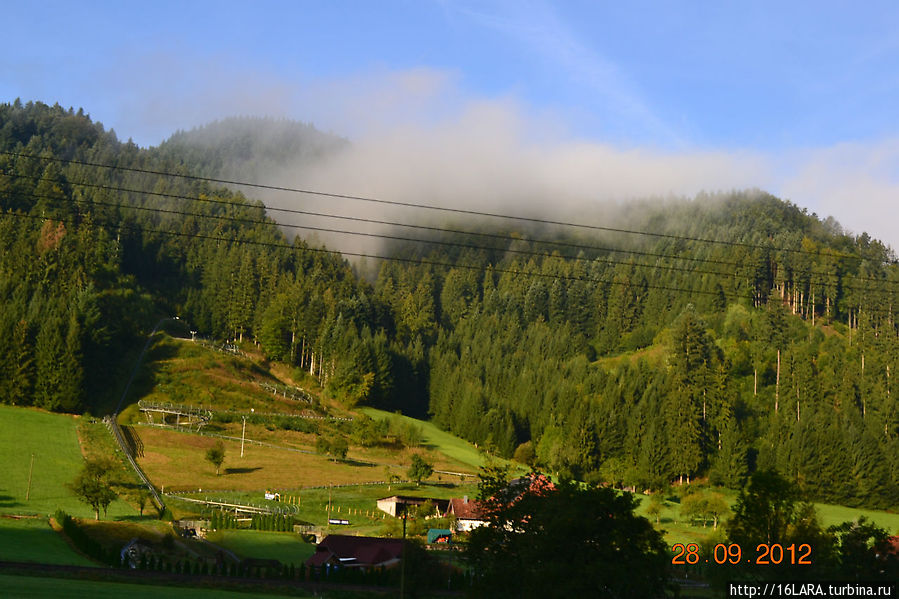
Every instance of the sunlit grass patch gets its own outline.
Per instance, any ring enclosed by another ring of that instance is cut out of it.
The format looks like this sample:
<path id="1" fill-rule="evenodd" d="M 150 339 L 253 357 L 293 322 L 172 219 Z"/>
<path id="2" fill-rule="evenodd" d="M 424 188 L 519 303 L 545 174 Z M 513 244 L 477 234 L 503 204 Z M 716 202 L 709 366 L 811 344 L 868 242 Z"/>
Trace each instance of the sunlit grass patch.
<path id="1" fill-rule="evenodd" d="M 0 480 L 0 514 L 35 514 L 50 515 L 60 507 L 72 516 L 93 517 L 93 512 L 89 506 L 79 501 L 66 485 L 74 479 L 83 466 L 83 459 L 76 430 L 80 419 L 69 415 L 55 414 L 30 409 L 0 405 L 0 455 L 3 459 L 4 475 Z M 133 514 L 133 509 L 124 501 L 116 500 L 109 507 L 108 514 L 110 518 Z M 29 494 L 29 472 L 31 472 L 31 481 Z"/>

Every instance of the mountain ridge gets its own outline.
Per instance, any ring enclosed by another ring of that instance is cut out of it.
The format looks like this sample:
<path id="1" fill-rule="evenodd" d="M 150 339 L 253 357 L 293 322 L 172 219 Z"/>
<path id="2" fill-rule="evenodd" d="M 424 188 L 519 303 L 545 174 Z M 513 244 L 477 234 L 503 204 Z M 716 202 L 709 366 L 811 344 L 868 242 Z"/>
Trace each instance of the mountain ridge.
<path id="1" fill-rule="evenodd" d="M 301 238 L 290 239 L 255 199 L 207 180 L 168 176 L 203 172 L 214 163 L 178 154 L 177 144 L 145 150 L 121 141 L 79 112 L 31 103 L 0 105 L 0 292 L 5 306 L 0 315 L 0 399 L 59 411 L 102 410 L 109 405 L 106 372 L 123 367 L 122 356 L 159 317 L 178 314 L 203 334 L 222 339 L 253 339 L 268 358 L 308 372 L 335 401 L 431 416 L 441 427 L 507 457 L 515 455 L 564 476 L 651 489 L 702 475 L 737 489 L 753 470 L 775 468 L 818 499 L 876 507 L 899 504 L 899 417 L 891 393 L 899 350 L 896 314 L 899 275 L 891 249 L 866 235 L 850 236 L 835 223 L 759 191 L 710 195 L 675 203 L 633 202 L 609 228 L 647 228 L 637 243 L 615 243 L 624 233 L 608 231 L 559 235 L 553 226 L 502 228 L 474 222 L 479 230 L 496 234 L 490 243 L 466 233 L 430 230 L 425 243 L 388 244 L 371 283 L 360 279 L 346 260 Z M 665 356 L 656 363 L 638 360 L 609 367 L 597 359 L 650 347 Z M 552 251 L 543 236 L 568 243 Z"/>

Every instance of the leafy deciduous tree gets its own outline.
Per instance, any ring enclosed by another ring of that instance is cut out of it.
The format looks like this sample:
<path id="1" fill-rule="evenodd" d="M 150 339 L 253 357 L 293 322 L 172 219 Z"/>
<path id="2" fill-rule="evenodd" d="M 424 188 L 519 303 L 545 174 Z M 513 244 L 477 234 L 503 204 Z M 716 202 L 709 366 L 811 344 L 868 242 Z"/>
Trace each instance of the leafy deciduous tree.
<path id="1" fill-rule="evenodd" d="M 113 489 L 109 479 L 113 466 L 109 460 L 100 459 L 87 461 L 79 474 L 68 486 L 79 499 L 90 506 L 95 512 L 95 519 L 99 520 L 100 509 L 104 510 L 104 515 L 110 503 L 118 497 L 117 493 Z"/>
<path id="2" fill-rule="evenodd" d="M 552 490 L 511 490 L 502 470 L 482 472 L 480 504 L 485 507 L 488 524 L 472 531 L 466 557 L 477 573 L 471 593 L 477 597 L 515 596 L 520 597 L 660 597 L 665 595 L 668 559 L 662 537 L 647 520 L 634 514 L 636 502 L 632 496 L 607 488 L 584 488 L 574 482 L 562 483 Z"/>
<path id="3" fill-rule="evenodd" d="M 416 485 L 420 485 L 421 481 L 430 477 L 433 472 L 433 466 L 419 455 L 415 453 L 412 457 L 410 466 L 407 472 L 407 476 L 412 480 L 416 482 Z"/>
<path id="4" fill-rule="evenodd" d="M 217 477 L 220 473 L 220 470 L 225 458 L 225 450 L 222 442 L 218 441 L 215 445 L 207 450 L 205 459 L 215 466 Z"/>

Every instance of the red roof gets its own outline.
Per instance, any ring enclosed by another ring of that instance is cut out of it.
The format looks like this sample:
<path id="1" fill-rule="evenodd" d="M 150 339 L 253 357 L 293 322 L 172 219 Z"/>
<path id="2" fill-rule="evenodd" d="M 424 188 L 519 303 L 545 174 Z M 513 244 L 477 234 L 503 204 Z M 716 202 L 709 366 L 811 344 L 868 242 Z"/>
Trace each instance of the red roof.
<path id="1" fill-rule="evenodd" d="M 340 535 L 329 535 L 316 547 L 316 551 L 305 563 L 317 567 L 329 563 L 340 563 L 348 567 L 373 567 L 389 565 L 398 561 L 402 554 L 403 540 L 372 537 L 363 537 Z"/>
<path id="2" fill-rule="evenodd" d="M 466 498 L 451 498 L 446 512 L 447 516 L 451 515 L 455 515 L 457 519 L 480 520 L 484 519 L 480 504 L 476 501 L 470 500 Z"/>

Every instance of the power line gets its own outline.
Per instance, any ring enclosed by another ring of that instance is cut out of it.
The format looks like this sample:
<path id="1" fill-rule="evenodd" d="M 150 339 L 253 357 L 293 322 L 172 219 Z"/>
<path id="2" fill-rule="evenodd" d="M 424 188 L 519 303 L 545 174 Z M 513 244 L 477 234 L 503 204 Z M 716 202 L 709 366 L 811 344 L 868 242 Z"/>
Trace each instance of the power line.
<path id="1" fill-rule="evenodd" d="M 652 289 L 682 293 L 692 293 L 704 295 L 720 295 L 719 291 L 708 291 L 667 286 L 606 280 L 592 277 L 546 273 L 523 270 L 514 270 L 491 265 L 479 266 L 468 264 L 460 264 L 424 258 L 406 258 L 399 256 L 389 256 L 332 249 L 308 247 L 298 247 L 287 244 L 254 240 L 219 237 L 197 233 L 189 233 L 159 229 L 151 229 L 119 223 L 105 223 L 92 220 L 91 222 L 100 227 L 144 233 L 151 233 L 171 236 L 250 245 L 286 250 L 327 254 L 340 258 L 344 256 L 408 263 L 439 267 L 453 268 L 513 275 L 594 283 L 606 285 L 617 285 L 639 289 Z M 44 216 L 2 211 L 1 216 L 45 221 L 50 220 L 75 225 L 80 224 L 84 221 L 74 218 L 59 218 L 49 219 Z M 745 299 L 745 296 L 723 293 L 724 296 L 733 299 Z"/>
<path id="2" fill-rule="evenodd" d="M 70 202 L 119 208 L 124 207 L 135 210 L 161 214 L 207 218 L 244 224 L 260 224 L 319 232 L 349 235 L 389 240 L 411 242 L 489 251 L 498 251 L 535 257 L 552 258 L 557 257 L 543 252 L 519 249 L 486 247 L 457 242 L 411 238 L 382 234 L 335 229 L 305 225 L 279 224 L 266 219 L 254 219 L 212 214 L 206 214 L 143 206 L 125 206 L 121 204 L 91 200 L 64 199 L 36 194 L 27 194 L 31 197 L 59 202 Z M 671 265 L 653 264 L 614 260 L 605 258 L 594 258 L 561 256 L 561 258 L 573 261 L 582 261 L 592 265 L 598 262 L 610 265 L 617 265 L 683 272 L 691 274 L 703 274 L 726 278 L 738 278 L 740 274 L 679 267 Z M 822 287 L 839 288 L 867 293 L 881 291 L 875 288 L 840 285 L 839 281 L 833 282 L 821 281 Z M 835 273 L 824 276 L 839 276 Z"/>
<path id="3" fill-rule="evenodd" d="M 327 233 L 342 234 L 396 241 L 401 241 L 428 244 L 477 250 L 496 251 L 535 257 L 550 258 L 557 257 L 547 253 L 530 250 L 481 246 L 459 242 L 413 238 L 376 233 L 363 232 L 295 224 L 277 224 L 282 227 Z M 722 277 L 733 277 L 738 275 L 732 273 L 688 268 L 658 264 L 649 264 L 600 258 L 559 256 L 566 260 L 587 262 L 589 264 L 600 262 L 611 265 L 619 265 L 685 272 L 692 274 L 704 274 Z M 143 211 L 152 213 L 207 218 L 244 224 L 261 224 L 275 226 L 273 221 L 262 219 L 251 219 L 224 215 L 206 214 L 143 206 L 126 206 L 132 210 Z M 120 204 L 93 200 L 68 200 L 40 194 L 27 194 L 32 198 L 49 200 L 55 202 L 70 202 L 111 207 L 127 207 Z"/>
<path id="4" fill-rule="evenodd" d="M 182 178 L 189 180 L 227 185 L 234 185 L 268 190 L 303 194 L 409 208 L 439 211 L 443 212 L 526 222 L 591 230 L 705 243 L 817 256 L 828 256 L 822 253 L 790 248 L 767 247 L 745 242 L 709 239 L 687 236 L 610 227 L 503 214 L 398 201 L 354 195 L 232 180 L 118 165 L 113 165 L 55 157 L 30 154 L 22 152 L 0 151 L 4 155 L 50 161 L 66 164 L 72 164 L 162 176 Z M 863 261 L 862 257 L 835 253 L 829 256 Z"/>
<path id="5" fill-rule="evenodd" d="M 410 228 L 446 233 L 460 234 L 512 241 L 520 241 L 570 247 L 581 250 L 606 251 L 635 254 L 668 259 L 710 263 L 743 268 L 747 264 L 704 258 L 688 257 L 635 250 L 627 250 L 538 239 L 530 240 L 516 238 L 512 236 L 402 223 L 291 209 L 266 207 L 265 210 L 350 221 Z M 298 228 L 312 231 L 362 236 L 392 240 L 460 247 L 478 250 L 500 251 L 544 257 L 548 254 L 527 250 L 480 246 L 472 244 L 359 232 L 304 225 L 280 224 L 284 228 Z M 201 202 L 233 207 L 260 208 L 256 206 L 214 199 L 88 183 L 66 181 L 72 185 L 105 190 L 156 196 L 188 201 Z M 726 277 L 737 276 L 737 273 L 729 273 L 664 265 L 643 264 L 605 258 L 605 263 L 628 265 Z M 189 215 L 204 218 L 217 218 L 256 224 L 273 224 L 268 221 L 192 213 L 169 211 L 173 214 Z M 892 285 L 897 283 L 878 278 L 844 274 L 842 278 Z M 823 277 L 839 277 L 837 273 L 823 272 L 794 268 L 792 273 Z M 91 203 L 140 210 L 151 210 L 145 207 L 104 203 L 92 199 Z M 33 179 L 37 181 L 53 181 L 35 176 L 2 173 L 10 177 Z M 842 285 L 846 289 L 864 291 L 875 291 L 871 288 Z M 565 256 L 565 259 L 591 261 L 595 260 L 574 256 Z M 839 282 L 820 282 L 825 286 L 839 286 Z M 755 245 L 759 249 L 771 250 L 763 246 Z M 859 256 L 853 260 L 862 260 Z M 158 212 L 164 210 L 152 209 Z"/>
<path id="6" fill-rule="evenodd" d="M 723 296 L 730 299 L 748 299 L 746 295 L 741 295 L 717 290 L 713 291 L 636 282 L 611 280 L 593 277 L 545 273 L 526 270 L 516 270 L 490 265 L 481 266 L 421 258 L 409 258 L 323 248 L 299 247 L 287 244 L 244 239 L 219 237 L 197 233 L 189 233 L 160 229 L 152 229 L 120 223 L 98 222 L 92 218 L 91 222 L 99 227 L 130 231 L 144 234 L 149 233 L 186 238 L 201 239 L 220 242 L 244 244 L 270 248 L 332 255 L 338 258 L 345 256 L 430 266 L 461 269 L 540 278 L 622 286 L 631 289 L 652 289 L 680 293 L 713 296 Z M 44 216 L 10 212 L 0 212 L 0 215 L 35 220 L 61 222 L 76 225 L 83 223 L 83 219 L 73 218 L 48 218 Z M 892 314 L 892 310 L 876 310 L 870 309 L 866 312 Z M 747 291 L 757 292 L 750 286 Z"/>
<path id="7" fill-rule="evenodd" d="M 264 206 L 266 212 L 278 212 L 289 214 L 327 218 L 372 224 L 414 229 L 442 233 L 459 234 L 512 242 L 521 241 L 580 250 L 620 253 L 723 265 L 728 266 L 744 266 L 741 262 L 686 256 L 678 256 L 661 253 L 561 241 L 548 239 L 515 237 L 511 235 L 458 229 L 365 218 L 356 216 L 349 216 L 295 209 Z M 101 184 L 67 181 L 68 184 L 81 187 L 93 188 L 102 190 L 147 195 L 233 207 L 239 205 L 255 209 L 253 204 L 236 204 L 230 201 L 211 198 L 136 189 Z M 38 176 L 10 173 L 0 173 L 9 177 L 31 179 L 37 181 L 53 181 Z M 121 204 L 122 207 L 133 208 L 134 206 Z M 288 225 L 276 223 L 283 227 Z"/>

